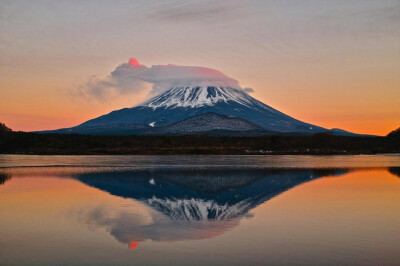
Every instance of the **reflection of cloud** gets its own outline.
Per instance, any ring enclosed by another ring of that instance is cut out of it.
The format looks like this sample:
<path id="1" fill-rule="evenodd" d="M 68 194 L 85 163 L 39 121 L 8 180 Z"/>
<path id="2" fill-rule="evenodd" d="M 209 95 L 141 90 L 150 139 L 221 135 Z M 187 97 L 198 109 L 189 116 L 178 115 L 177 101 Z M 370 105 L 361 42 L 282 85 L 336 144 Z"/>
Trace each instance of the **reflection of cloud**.
<path id="1" fill-rule="evenodd" d="M 132 250 L 136 249 L 137 245 L 138 247 L 139 242 L 136 241 L 132 241 L 129 246 L 129 249 Z"/>
<path id="2" fill-rule="evenodd" d="M 132 249 L 136 248 L 138 243 L 146 240 L 159 241 L 174 241 L 194 239 L 204 239 L 213 237 L 219 235 L 233 227 L 238 225 L 238 220 L 199 220 L 195 221 L 191 220 L 174 220 L 160 212 L 149 209 L 148 213 L 138 212 L 133 208 L 127 209 L 125 205 L 117 208 L 104 205 L 77 211 L 74 214 L 79 221 L 84 223 L 93 229 L 98 228 L 103 228 L 119 241 L 127 245 Z M 146 217 L 150 214 L 152 221 L 147 221 Z"/>

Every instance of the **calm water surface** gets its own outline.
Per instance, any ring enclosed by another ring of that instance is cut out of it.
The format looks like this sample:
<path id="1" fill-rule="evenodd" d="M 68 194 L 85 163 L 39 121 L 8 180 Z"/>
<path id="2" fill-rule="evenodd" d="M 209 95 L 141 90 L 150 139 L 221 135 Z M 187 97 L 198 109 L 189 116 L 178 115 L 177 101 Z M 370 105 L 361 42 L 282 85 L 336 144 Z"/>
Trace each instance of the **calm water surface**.
<path id="1" fill-rule="evenodd" d="M 0 155 L 0 265 L 268 265 L 400 265 L 400 155 L 354 156 L 40 156 Z"/>

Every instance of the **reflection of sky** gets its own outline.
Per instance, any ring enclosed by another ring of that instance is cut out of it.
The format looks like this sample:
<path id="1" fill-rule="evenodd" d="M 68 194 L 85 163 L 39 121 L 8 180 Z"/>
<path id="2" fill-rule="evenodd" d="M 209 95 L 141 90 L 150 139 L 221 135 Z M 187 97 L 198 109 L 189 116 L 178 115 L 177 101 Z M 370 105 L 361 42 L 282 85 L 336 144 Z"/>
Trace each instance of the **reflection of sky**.
<path id="1" fill-rule="evenodd" d="M 41 175 L 40 171 L 29 176 L 25 172 L 21 177 L 8 168 L 7 172 L 12 174 L 0 188 L 0 211 L 2 215 L 0 221 L 1 246 L 0 255 L 4 264 L 30 264 L 34 261 L 42 265 L 53 265 L 62 262 L 72 265 L 90 261 L 99 264 L 158 264 L 168 262 L 179 264 L 190 261 L 193 265 L 216 264 L 261 264 L 267 261 L 275 265 L 284 260 L 288 264 L 307 264 L 319 265 L 329 263 L 337 265 L 350 265 L 356 262 L 363 265 L 396 265 L 399 260 L 398 252 L 400 215 L 396 211 L 399 207 L 400 186 L 397 168 L 350 171 L 339 176 L 331 172 L 319 172 L 320 177 L 294 186 L 287 178 L 290 174 L 280 176 L 290 188 L 248 211 L 253 217 L 249 219 L 213 220 L 189 220 L 175 219 L 149 205 L 145 200 L 121 196 L 87 185 L 73 178 L 63 178 L 53 172 L 49 175 Z M 209 200 L 221 193 L 232 191 L 239 195 L 241 190 L 258 184 L 252 181 L 247 186 L 210 193 Z M 186 187 L 178 198 L 183 198 L 192 188 Z M 206 198 L 203 190 L 198 198 Z M 163 182 L 156 177 L 155 184 Z M 133 187 L 127 181 L 127 188 Z M 128 248 L 137 249 L 131 253 Z"/>
<path id="2" fill-rule="evenodd" d="M 163 242 L 210 238 L 220 235 L 239 225 L 240 218 L 252 217 L 252 209 L 285 191 L 303 183 L 322 177 L 342 175 L 349 170 L 343 169 L 306 169 L 254 168 L 227 168 L 227 169 L 195 167 L 186 169 L 174 168 L 154 168 L 130 171 L 108 171 L 104 172 L 94 169 L 88 172 L 83 168 L 81 174 L 78 168 L 48 168 L 50 176 L 41 182 L 49 185 L 48 189 L 52 189 L 52 178 L 56 169 L 61 170 L 60 174 L 65 175 L 68 170 L 74 178 L 91 187 L 110 194 L 116 199 L 124 199 L 124 204 L 95 203 L 74 204 L 68 212 L 68 216 L 94 230 L 105 230 L 119 241 L 133 248 L 140 242 L 147 240 Z M 11 179 L 11 173 L 6 171 L 2 174 L 5 183 Z M 16 169 L 15 176 L 27 174 Z M 40 183 L 29 188 L 34 189 Z M 32 173 L 34 168 L 28 168 Z"/>
<path id="3" fill-rule="evenodd" d="M 377 1 L 373 0 L 353 1 L 330 0 L 284 1 L 235 0 L 217 1 L 185 1 L 181 0 L 163 1 L 86 1 L 79 3 L 72 1 L 1 1 L 0 6 L 0 69 L 1 83 L 0 114 L 3 121 L 16 130 L 39 130 L 72 126 L 116 108 L 129 107 L 143 100 L 147 95 L 130 95 L 100 103 L 84 99 L 65 100 L 68 91 L 78 87 L 92 75 L 102 77 L 130 57 L 135 57 L 145 65 L 162 64 L 195 65 L 217 69 L 240 81 L 243 86 L 255 88 L 254 96 L 276 108 L 302 120 L 328 128 L 337 127 L 358 132 L 384 134 L 398 126 L 399 72 L 400 5 L 398 1 Z"/>

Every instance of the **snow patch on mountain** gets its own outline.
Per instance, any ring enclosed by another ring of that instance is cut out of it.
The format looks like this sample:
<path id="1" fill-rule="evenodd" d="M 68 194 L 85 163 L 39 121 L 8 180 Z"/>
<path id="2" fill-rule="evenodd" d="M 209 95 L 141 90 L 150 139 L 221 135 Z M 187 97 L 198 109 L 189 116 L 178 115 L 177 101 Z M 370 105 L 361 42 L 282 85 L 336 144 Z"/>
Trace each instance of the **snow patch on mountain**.
<path id="1" fill-rule="evenodd" d="M 174 87 L 150 99 L 139 105 L 140 106 L 149 107 L 154 110 L 161 107 L 167 108 L 188 107 L 193 108 L 205 106 L 212 106 L 219 102 L 235 102 L 248 107 L 252 107 L 254 104 L 254 99 L 245 92 L 244 90 L 237 88 L 199 84 L 201 85 L 181 86 Z"/>
<path id="2" fill-rule="evenodd" d="M 190 199 L 161 198 L 160 198 L 153 197 L 144 201 L 155 209 L 160 211 L 172 219 L 177 220 L 228 220 L 243 216 L 253 207 L 252 203 L 250 199 L 243 200 L 233 205 L 227 203 L 223 204 L 219 204 L 215 201 L 211 200 L 197 199 L 194 198 Z"/>

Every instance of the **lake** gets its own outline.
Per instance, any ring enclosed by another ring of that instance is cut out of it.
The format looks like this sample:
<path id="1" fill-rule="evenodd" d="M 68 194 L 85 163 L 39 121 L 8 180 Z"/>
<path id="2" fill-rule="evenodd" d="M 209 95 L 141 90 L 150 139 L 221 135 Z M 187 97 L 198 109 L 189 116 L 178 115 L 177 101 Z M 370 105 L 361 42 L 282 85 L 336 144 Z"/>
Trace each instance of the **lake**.
<path id="1" fill-rule="evenodd" d="M 315 156 L 59 156 L 0 155 L 0 265 L 214 265 L 400 265 L 400 155 Z"/>

